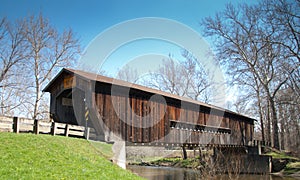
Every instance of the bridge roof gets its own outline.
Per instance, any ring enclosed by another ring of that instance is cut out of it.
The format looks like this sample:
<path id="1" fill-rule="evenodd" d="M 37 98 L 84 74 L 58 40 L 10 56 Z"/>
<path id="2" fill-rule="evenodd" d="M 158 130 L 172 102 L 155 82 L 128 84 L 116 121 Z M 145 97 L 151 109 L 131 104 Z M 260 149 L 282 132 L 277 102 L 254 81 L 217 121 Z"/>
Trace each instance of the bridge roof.
<path id="1" fill-rule="evenodd" d="M 229 114 L 237 116 L 241 118 L 246 119 L 250 121 L 257 121 L 254 119 L 246 116 L 226 109 L 220 107 L 205 103 L 195 100 L 177 95 L 151 88 L 132 83 L 125 81 L 97 74 L 84 71 L 67 68 L 63 68 L 49 83 L 43 90 L 45 92 L 51 92 L 51 87 L 55 84 L 56 80 L 60 78 L 61 77 L 63 73 L 71 74 L 77 76 L 78 76 L 89 81 L 101 82 L 104 83 L 121 86 L 126 87 L 147 93 L 151 93 L 161 95 L 165 97 L 177 100 L 202 106 L 213 109 L 214 110 L 222 111 Z"/>

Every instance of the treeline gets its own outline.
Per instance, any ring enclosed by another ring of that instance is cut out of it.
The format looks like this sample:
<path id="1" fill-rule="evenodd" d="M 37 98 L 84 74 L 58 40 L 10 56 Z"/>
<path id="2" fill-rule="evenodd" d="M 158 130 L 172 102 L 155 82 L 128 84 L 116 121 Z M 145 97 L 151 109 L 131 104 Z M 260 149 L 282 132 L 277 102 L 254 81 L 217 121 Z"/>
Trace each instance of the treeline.
<path id="1" fill-rule="evenodd" d="M 300 143 L 300 130 L 299 126 L 300 120 L 300 57 L 299 53 L 300 37 L 300 0 L 294 0 L 289 1 L 283 0 L 263 0 L 258 3 L 253 5 L 242 4 L 235 6 L 228 4 L 225 10 L 216 14 L 214 17 L 206 17 L 201 23 L 203 30 L 205 36 L 216 42 L 213 46 L 219 60 L 226 71 L 230 78 L 231 86 L 238 87 L 238 101 L 233 103 L 236 107 L 246 114 L 252 113 L 259 121 L 259 132 L 262 140 L 272 142 L 273 147 L 277 149 L 283 149 L 299 151 Z"/>
<path id="2" fill-rule="evenodd" d="M 43 118 L 48 115 L 49 108 L 49 100 L 42 91 L 42 89 L 58 71 L 62 67 L 66 67 L 72 65 L 78 58 L 80 47 L 78 39 L 71 30 L 65 30 L 61 31 L 57 29 L 42 15 L 31 16 L 13 21 L 9 21 L 6 17 L 0 18 L 0 94 L 0 114 L 5 115 L 15 115 L 29 117 L 35 119 Z"/>

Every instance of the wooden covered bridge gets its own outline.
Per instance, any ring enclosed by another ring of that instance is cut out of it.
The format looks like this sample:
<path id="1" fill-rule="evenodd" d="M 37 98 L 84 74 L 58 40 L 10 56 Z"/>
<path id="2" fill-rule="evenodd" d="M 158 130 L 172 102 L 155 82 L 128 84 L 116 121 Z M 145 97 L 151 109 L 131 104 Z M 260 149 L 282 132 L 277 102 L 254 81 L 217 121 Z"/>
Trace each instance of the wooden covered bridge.
<path id="1" fill-rule="evenodd" d="M 245 146 L 253 141 L 254 119 L 236 113 L 231 111 L 157 90 L 91 73 L 70 69 L 62 69 L 58 75 L 52 80 L 44 90 L 51 93 L 51 99 L 50 112 L 55 122 L 59 122 L 92 127 L 96 130 L 99 139 L 106 141 L 113 141 L 118 138 L 126 141 L 128 145 L 144 145 L 177 146 L 187 145 L 196 146 L 205 145 L 228 146 Z"/>

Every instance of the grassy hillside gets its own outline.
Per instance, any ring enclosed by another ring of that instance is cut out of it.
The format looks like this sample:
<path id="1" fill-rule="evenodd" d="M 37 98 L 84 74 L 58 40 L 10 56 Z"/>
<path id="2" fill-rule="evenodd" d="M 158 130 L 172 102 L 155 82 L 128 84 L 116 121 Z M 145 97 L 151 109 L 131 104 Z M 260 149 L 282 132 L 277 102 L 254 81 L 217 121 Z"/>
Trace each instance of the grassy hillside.
<path id="1" fill-rule="evenodd" d="M 107 158 L 112 155 L 111 152 L 111 146 L 103 143 L 96 143 L 92 145 L 90 142 L 82 139 L 70 138 L 58 136 L 24 134 L 4 133 L 0 133 L 0 179 L 102 179 L 142 179 L 137 176 L 112 164 Z"/>

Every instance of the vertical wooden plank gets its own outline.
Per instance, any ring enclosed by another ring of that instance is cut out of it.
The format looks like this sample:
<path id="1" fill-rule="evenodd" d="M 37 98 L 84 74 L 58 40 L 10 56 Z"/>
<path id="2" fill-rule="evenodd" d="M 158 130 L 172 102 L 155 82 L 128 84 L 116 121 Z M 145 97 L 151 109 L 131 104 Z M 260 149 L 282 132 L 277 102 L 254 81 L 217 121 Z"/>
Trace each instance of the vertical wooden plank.
<path id="1" fill-rule="evenodd" d="M 132 107 L 132 129 L 131 127 L 132 131 L 131 132 L 132 142 L 136 142 L 136 130 L 135 126 L 136 122 L 136 112 L 135 114 L 136 110 L 136 98 L 132 98 L 131 100 L 132 104 L 131 103 Z"/>
<path id="2" fill-rule="evenodd" d="M 147 108 L 146 106 L 147 110 L 147 113 L 145 118 L 147 123 L 146 122 L 147 127 L 144 129 L 146 130 L 147 142 L 150 142 L 150 128 L 152 123 L 151 122 L 150 116 L 151 114 L 151 107 L 149 101 L 147 101 Z"/>
<path id="3" fill-rule="evenodd" d="M 169 116 L 171 120 L 176 120 L 176 108 L 173 106 L 169 106 L 169 111 L 170 115 Z"/>
<path id="4" fill-rule="evenodd" d="M 157 113 L 157 117 L 159 121 L 158 123 L 157 136 L 157 140 L 160 140 L 161 136 L 161 127 L 162 129 L 161 122 L 161 106 L 159 102 L 158 101 L 157 106 L 158 106 L 157 111 L 158 109 Z"/>
<path id="5" fill-rule="evenodd" d="M 220 127 L 225 127 L 225 117 L 223 116 L 222 115 L 221 120 Z"/>
<path id="6" fill-rule="evenodd" d="M 119 112 L 120 120 L 120 132 L 121 130 L 120 134 L 123 140 L 127 139 L 126 138 L 126 113 L 125 115 L 126 109 L 125 98 L 124 96 L 120 96 L 120 114 Z"/>
<path id="7" fill-rule="evenodd" d="M 205 125 L 209 125 L 209 124 L 210 118 L 209 120 L 210 116 L 208 113 L 203 114 L 205 115 L 204 122 Z"/>
<path id="8" fill-rule="evenodd" d="M 68 137 L 69 135 L 69 125 L 67 123 L 65 126 L 65 136 Z"/>
<path id="9" fill-rule="evenodd" d="M 131 107 L 132 102 L 132 98 L 130 97 L 128 98 L 126 98 L 127 103 L 126 104 L 126 108 L 127 112 L 126 117 L 127 115 L 126 119 L 127 123 L 126 128 L 127 126 L 127 141 L 132 142 L 132 105 Z"/>
<path id="10" fill-rule="evenodd" d="M 149 138 L 148 136 L 149 142 L 152 142 L 153 141 L 152 136 L 152 129 L 155 122 L 154 121 L 152 114 L 153 114 L 153 109 L 154 111 L 153 107 L 153 103 L 150 101 L 148 101 L 150 109 L 149 115 L 148 113 L 149 119 L 148 117 L 149 124 L 151 124 L 151 126 L 149 126 L 148 130 Z"/>
<path id="11" fill-rule="evenodd" d="M 140 108 L 141 106 L 140 115 L 141 124 L 140 122 L 141 126 L 140 125 L 141 136 L 141 142 L 145 142 L 146 137 L 145 130 L 144 128 L 143 128 L 146 123 L 146 121 L 144 121 L 144 116 L 146 116 L 146 101 L 143 99 L 141 99 L 141 103 L 139 104 L 141 104 Z"/>
<path id="12" fill-rule="evenodd" d="M 152 142 L 151 135 L 152 125 L 153 127 L 154 121 L 152 117 L 152 110 L 153 112 L 152 102 L 150 101 L 148 101 L 149 111 L 147 121 L 148 119 L 148 126 L 150 126 L 146 129 L 148 129 L 148 142 Z"/>
<path id="13" fill-rule="evenodd" d="M 121 121 L 118 114 L 120 114 L 120 96 L 114 96 L 114 99 L 112 99 L 116 102 L 111 102 L 115 104 L 113 109 L 113 113 L 112 116 L 113 114 L 114 126 L 114 133 L 118 135 L 119 137 L 120 135 L 120 121 Z"/>
<path id="14" fill-rule="evenodd" d="M 155 102 L 153 101 L 150 103 L 152 104 L 151 119 L 153 119 L 153 125 L 150 130 L 151 132 L 151 142 L 154 141 L 155 141 L 155 137 L 156 125 L 157 121 L 156 118 L 155 114 L 156 116 L 156 109 Z"/>
<path id="15" fill-rule="evenodd" d="M 145 100 L 143 100 L 142 107 L 142 142 L 148 142 L 148 137 L 147 132 L 148 134 L 147 128 L 144 127 L 147 127 L 147 122 L 148 124 L 147 119 L 147 101 Z"/>
<path id="16" fill-rule="evenodd" d="M 160 113 L 159 104 L 160 103 L 156 102 L 156 114 L 155 115 L 157 120 L 156 129 L 155 136 L 155 140 L 159 140 L 160 128 Z"/>
<path id="17" fill-rule="evenodd" d="M 136 142 L 139 142 L 140 140 L 140 130 L 139 125 L 140 127 L 140 120 L 139 122 L 140 118 L 139 120 L 140 114 L 140 100 L 138 97 L 135 102 L 136 102 L 136 111 L 135 109 L 136 115 L 135 122 L 136 126 L 135 131 L 136 138 Z"/>
<path id="18" fill-rule="evenodd" d="M 231 144 L 232 139 L 235 134 L 234 130 L 235 131 L 233 124 L 233 121 L 230 120 L 229 123 L 229 127 L 232 131 L 230 136 L 229 137 L 229 143 L 227 144 Z"/>
<path id="19" fill-rule="evenodd" d="M 157 124 L 156 113 L 157 111 L 156 102 L 153 101 L 151 102 L 153 111 L 151 111 L 151 117 L 153 120 L 153 125 L 150 130 L 151 130 L 151 142 L 156 140 L 155 137 L 156 130 Z"/>
<path id="20" fill-rule="evenodd" d="M 201 123 L 202 125 L 206 125 L 206 119 L 205 121 L 206 116 L 205 118 L 205 113 L 203 112 L 201 112 Z"/>
<path id="21" fill-rule="evenodd" d="M 90 127 L 86 127 L 88 128 L 85 128 L 85 139 L 88 140 L 89 140 L 90 132 Z"/>
<path id="22" fill-rule="evenodd" d="M 197 124 L 197 119 L 196 118 L 195 111 L 194 110 L 190 110 L 191 112 L 191 120 L 192 118 L 191 122 L 194 124 Z"/>
<path id="23" fill-rule="evenodd" d="M 106 127 L 107 125 L 108 131 L 110 131 L 110 122 L 108 121 L 110 121 L 109 117 L 110 119 L 110 97 L 109 95 L 105 95 L 103 96 L 105 104 L 103 107 L 103 111 Z"/>
<path id="24" fill-rule="evenodd" d="M 166 111 L 164 113 L 164 117 L 163 115 L 164 121 L 164 128 L 165 126 L 164 130 L 164 134 L 165 140 L 166 142 L 170 142 L 170 138 L 169 140 L 170 134 L 169 136 L 171 128 L 170 127 L 170 122 L 168 117 L 168 113 L 167 109 L 168 105 L 166 105 L 165 108 Z M 176 110 L 174 107 L 174 121 L 176 118 Z"/>
<path id="25" fill-rule="evenodd" d="M 254 125 L 251 124 L 250 126 L 250 130 L 251 134 L 250 132 L 250 137 L 251 141 L 253 141 L 253 137 L 254 129 Z"/>
<path id="26" fill-rule="evenodd" d="M 54 122 L 52 122 L 51 127 L 51 135 L 55 136 L 56 134 L 56 123 Z"/>
<path id="27" fill-rule="evenodd" d="M 17 117 L 13 117 L 13 132 L 18 133 L 19 133 L 20 125 L 19 118 Z"/>
<path id="28" fill-rule="evenodd" d="M 211 125 L 212 121 L 213 118 L 211 117 L 214 115 L 206 113 L 205 115 L 206 115 L 205 121 L 206 119 L 206 125 L 211 126 L 212 124 Z"/>
<path id="29" fill-rule="evenodd" d="M 96 94 L 96 98 L 97 96 L 96 101 L 97 99 L 96 104 L 98 112 L 101 117 L 104 117 L 103 110 L 103 106 L 105 106 L 105 104 L 104 99 L 102 94 Z M 103 118 L 103 122 L 104 120 L 106 118 Z"/>
<path id="30" fill-rule="evenodd" d="M 141 107 L 142 103 L 141 99 L 138 98 L 136 102 L 137 102 L 137 112 L 136 110 L 137 114 L 137 131 L 136 129 L 137 135 L 137 142 L 141 142 L 141 111 L 142 113 Z"/>
<path id="31" fill-rule="evenodd" d="M 116 132 L 115 127 L 116 127 L 114 115 L 113 99 L 111 95 L 109 98 L 110 99 L 109 102 L 109 122 L 110 126 L 109 126 L 110 128 L 110 132 L 111 130 L 114 134 Z"/>
<path id="32" fill-rule="evenodd" d="M 159 140 L 160 138 L 162 142 L 164 142 L 164 138 L 165 126 L 164 111 L 165 105 L 161 103 L 160 104 L 160 124 L 161 128 L 160 131 L 160 135 Z M 173 117 L 175 114 L 174 108 L 173 107 Z"/>
<path id="33" fill-rule="evenodd" d="M 33 130 L 35 134 L 39 134 L 39 122 L 36 118 L 34 121 L 34 126 Z"/>
<path id="34" fill-rule="evenodd" d="M 202 112 L 199 111 L 198 116 L 198 124 L 203 125 L 203 121 Z"/>
<path id="35" fill-rule="evenodd" d="M 143 108 L 144 100 L 142 99 L 140 99 L 139 106 L 139 142 L 141 143 L 143 140 Z"/>
<path id="36" fill-rule="evenodd" d="M 113 102 L 115 99 L 115 97 L 111 96 L 110 97 L 110 114 L 109 118 L 110 128 L 113 133 L 117 132 L 116 131 L 116 127 L 117 125 L 115 119 L 115 115 L 114 117 L 115 113 L 115 106 L 118 106 L 116 105 L 114 106 Z"/>
<path id="37" fill-rule="evenodd" d="M 186 114 L 186 118 L 185 122 L 192 123 L 192 116 L 191 118 L 192 115 L 191 110 L 187 109 L 186 111 L 187 113 Z"/>
<path id="38" fill-rule="evenodd" d="M 181 110 L 180 108 L 180 116 L 178 120 L 179 122 L 183 122 L 184 121 L 185 111 L 183 107 Z"/>
<path id="39" fill-rule="evenodd" d="M 174 106 L 175 111 L 175 115 L 174 120 L 178 120 L 178 118 L 180 115 L 180 109 L 179 108 Z"/>

